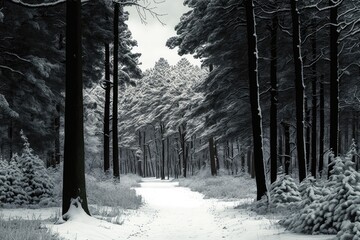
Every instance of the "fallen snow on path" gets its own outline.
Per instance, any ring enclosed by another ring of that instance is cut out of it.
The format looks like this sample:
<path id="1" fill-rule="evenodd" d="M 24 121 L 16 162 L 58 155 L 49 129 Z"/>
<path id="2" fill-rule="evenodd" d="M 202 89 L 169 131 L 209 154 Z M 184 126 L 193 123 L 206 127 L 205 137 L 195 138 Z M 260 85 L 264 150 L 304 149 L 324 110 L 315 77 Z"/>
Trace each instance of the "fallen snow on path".
<path id="1" fill-rule="evenodd" d="M 140 188 L 136 188 L 137 193 L 143 196 L 145 203 L 139 210 L 133 210 L 127 211 L 123 217 L 124 221 L 122 225 L 113 224 L 87 216 L 81 210 L 75 211 L 75 217 L 60 225 L 49 224 L 45 225 L 54 232 L 56 232 L 65 239 L 74 240 L 116 240 L 120 239 L 139 240 L 186 240 L 190 239 L 197 240 L 219 240 L 223 239 L 234 240 L 256 240 L 260 239 L 271 240 L 331 239 L 334 236 L 313 236 L 296 234 L 285 231 L 282 227 L 276 224 L 277 219 L 268 219 L 262 216 L 259 216 L 244 209 L 234 209 L 241 201 L 226 202 L 213 199 L 203 199 L 203 195 L 192 191 L 187 188 L 179 187 L 177 182 L 154 180 L 156 179 L 144 179 Z M 19 214 L 16 210 L 10 210 L 0 213 L 6 216 L 11 216 L 10 212 L 14 211 Z"/>

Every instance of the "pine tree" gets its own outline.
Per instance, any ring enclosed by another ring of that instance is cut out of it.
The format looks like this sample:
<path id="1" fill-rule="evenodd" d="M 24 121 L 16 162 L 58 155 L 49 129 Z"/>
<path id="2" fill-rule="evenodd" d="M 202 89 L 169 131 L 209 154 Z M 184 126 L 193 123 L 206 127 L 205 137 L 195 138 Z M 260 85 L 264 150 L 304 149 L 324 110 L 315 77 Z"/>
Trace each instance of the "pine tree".
<path id="1" fill-rule="evenodd" d="M 298 9 L 297 4 L 297 0 L 291 0 L 291 10 L 293 33 L 293 56 L 295 67 L 295 77 L 296 99 L 296 131 L 297 149 L 297 153 L 299 172 L 299 178 L 300 182 L 306 178 L 306 157 L 305 153 L 304 130 L 304 92 L 305 88 L 303 76 L 303 66 L 301 49 L 300 26 L 300 22 Z"/>
<path id="2" fill-rule="evenodd" d="M 65 114 L 65 134 L 64 157 L 63 190 L 62 213 L 64 214 L 70 209 L 71 199 L 81 198 L 82 207 L 87 214 L 90 214 L 87 204 L 85 181 L 84 162 L 84 142 L 83 119 L 83 95 L 82 91 L 83 87 L 82 76 L 82 63 L 81 59 L 82 55 L 81 34 L 81 0 L 67 1 L 66 4 L 67 13 L 66 18 L 67 25 L 66 32 L 66 91 Z"/>
<path id="3" fill-rule="evenodd" d="M 254 158 L 255 164 L 255 168 L 257 191 L 257 200 L 259 200 L 265 195 L 267 191 L 266 186 L 264 165 L 263 156 L 262 121 L 261 110 L 259 101 L 258 72 L 258 54 L 257 43 L 256 28 L 256 24 L 253 1 L 251 0 L 247 0 L 245 4 L 246 11 L 247 31 L 248 42 L 249 80 L 250 101 L 251 107 L 252 118 L 253 138 Z"/>
<path id="4" fill-rule="evenodd" d="M 31 148 L 27 138 L 22 131 L 21 133 L 21 137 L 24 143 L 24 147 L 20 156 L 16 156 L 13 160 L 13 164 L 15 162 L 22 172 L 21 180 L 19 179 L 16 181 L 22 181 L 24 189 L 28 197 L 30 204 L 38 204 L 46 201 L 50 199 L 53 195 L 54 183 L 47 171 L 42 160 L 38 156 L 34 154 Z"/>

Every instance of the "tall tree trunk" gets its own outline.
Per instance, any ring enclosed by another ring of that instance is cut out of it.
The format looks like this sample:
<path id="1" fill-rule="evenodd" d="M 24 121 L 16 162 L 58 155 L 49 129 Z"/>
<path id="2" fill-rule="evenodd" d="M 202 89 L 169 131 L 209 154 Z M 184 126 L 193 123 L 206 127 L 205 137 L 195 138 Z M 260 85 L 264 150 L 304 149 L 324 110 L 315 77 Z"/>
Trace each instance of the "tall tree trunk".
<path id="1" fill-rule="evenodd" d="M 352 143 L 355 144 L 358 152 L 358 148 L 357 143 L 358 145 L 357 137 L 357 133 L 356 135 L 357 129 L 357 121 L 358 123 L 356 116 L 356 111 L 354 110 L 352 110 Z M 359 168 L 358 157 L 354 154 L 352 158 L 352 159 L 355 164 L 355 168 L 357 172 Z"/>
<path id="2" fill-rule="evenodd" d="M 310 152 L 311 142 L 310 144 L 311 138 L 311 134 L 310 129 L 311 131 L 310 124 L 310 114 L 311 110 L 310 109 L 308 100 L 306 96 L 305 96 L 304 100 L 305 104 L 305 112 L 304 110 L 305 116 L 305 137 L 306 155 L 306 165 L 309 171 L 310 165 Z"/>
<path id="3" fill-rule="evenodd" d="M 322 74 L 319 85 L 320 104 L 319 109 L 320 107 L 320 111 L 319 138 L 319 169 L 318 169 L 320 176 L 322 175 L 323 171 L 324 153 L 325 133 L 325 102 L 324 83 L 324 77 Z"/>
<path id="4" fill-rule="evenodd" d="M 167 136 L 167 145 L 166 143 L 167 147 L 167 177 L 169 181 L 170 175 L 170 143 L 169 136 Z"/>
<path id="5" fill-rule="evenodd" d="M 217 171 L 220 170 L 220 163 L 218 154 L 218 150 L 216 141 L 214 141 L 215 158 L 216 163 L 216 167 Z"/>
<path id="6" fill-rule="evenodd" d="M 254 11 L 253 0 L 246 0 L 245 5 L 246 11 L 247 33 L 248 46 L 249 72 L 249 91 L 251 108 L 252 118 L 253 140 L 255 168 L 257 191 L 257 200 L 259 200 L 265 195 L 267 191 L 266 186 L 264 166 L 263 157 L 263 150 L 262 127 L 262 119 L 259 98 L 258 71 L 258 60 L 257 56 L 258 52 L 257 47 L 256 24 Z"/>
<path id="7" fill-rule="evenodd" d="M 279 151 L 278 150 L 279 154 L 279 161 L 280 165 L 283 165 L 284 164 L 283 157 L 283 136 L 279 130 L 279 137 L 278 141 Z"/>
<path id="8" fill-rule="evenodd" d="M 271 41 L 271 64 L 270 69 L 271 91 L 271 95 L 270 118 L 270 148 L 271 170 L 271 183 L 275 182 L 277 178 L 277 163 L 278 159 L 277 146 L 277 131 L 278 133 L 277 124 L 277 113 L 278 95 L 277 72 L 277 34 L 278 20 L 277 13 L 275 13 L 272 18 Z"/>
<path id="9" fill-rule="evenodd" d="M 282 124 L 284 128 L 285 147 L 285 151 L 284 155 L 285 155 L 284 159 L 285 159 L 284 163 L 285 171 L 285 175 L 289 175 L 289 170 L 291 162 L 290 142 L 290 125 L 287 123 L 283 122 Z"/>
<path id="10" fill-rule="evenodd" d="M 13 122 L 11 119 L 8 127 L 8 131 L 9 147 L 9 159 L 11 160 L 13 156 L 13 131 L 14 133 L 13 128 Z"/>
<path id="11" fill-rule="evenodd" d="M 297 0 L 291 0 L 291 10 L 293 30 L 293 50 L 295 69 L 295 77 L 296 99 L 296 127 L 297 153 L 299 172 L 299 182 L 303 181 L 306 177 L 306 163 L 304 135 L 304 88 L 305 90 L 303 75 L 303 65 L 301 53 L 300 27 L 299 13 L 297 6 Z"/>
<path id="12" fill-rule="evenodd" d="M 56 104 L 56 115 L 54 121 L 54 125 L 55 139 L 54 143 L 55 147 L 55 152 L 54 154 L 55 160 L 54 162 L 55 166 L 60 164 L 61 153 L 60 150 L 60 104 Z"/>
<path id="13" fill-rule="evenodd" d="M 338 14 L 338 8 L 337 3 L 333 0 L 329 0 L 330 10 L 330 148 L 335 156 L 339 155 L 338 154 L 338 142 L 339 122 L 339 118 L 338 114 L 339 108 L 339 87 L 338 64 L 338 40 L 339 36 L 338 29 L 338 20 L 337 22 Z M 330 162 L 328 168 L 328 176 L 330 176 L 334 165 Z"/>
<path id="14" fill-rule="evenodd" d="M 142 177 L 143 176 L 142 165 L 141 158 L 141 154 L 140 154 L 136 154 L 137 168 L 138 175 Z M 142 146 L 141 139 L 141 132 L 140 129 L 138 133 L 139 135 L 139 150 L 138 152 L 140 153 L 141 151 L 141 144 Z"/>
<path id="15" fill-rule="evenodd" d="M 144 130 L 143 137 L 143 177 L 147 177 L 148 175 L 146 157 L 147 153 L 146 155 L 146 130 Z"/>
<path id="16" fill-rule="evenodd" d="M 118 2 L 114 2 L 114 30 L 113 28 L 114 34 L 114 52 L 113 56 L 114 60 L 113 67 L 113 112 L 112 117 L 113 123 L 112 121 L 113 147 L 113 173 L 114 179 L 120 180 L 119 167 L 118 132 L 118 84 L 119 80 L 118 80 L 119 58 L 118 60 L 119 54 L 119 19 L 120 5 Z"/>
<path id="17" fill-rule="evenodd" d="M 182 151 L 183 169 L 183 175 L 186 179 L 187 173 L 187 155 L 186 138 L 186 126 L 185 124 L 181 124 L 178 129 L 179 130 L 180 142 L 181 147 Z"/>
<path id="18" fill-rule="evenodd" d="M 86 213 L 90 215 L 87 203 L 85 180 L 84 155 L 83 115 L 83 92 L 82 69 L 82 54 L 81 31 L 81 0 L 75 0 L 71 1 L 66 1 L 66 85 L 65 114 L 65 133 L 64 156 L 63 188 L 62 209 L 63 215 L 69 210 L 71 199 L 80 198 L 82 207 Z"/>
<path id="19" fill-rule="evenodd" d="M 162 156 L 161 171 L 160 170 L 161 174 L 161 179 L 164 180 L 165 180 L 165 139 L 164 135 L 165 129 L 165 125 L 164 123 L 160 123 L 161 134 L 162 150 Z"/>
<path id="20" fill-rule="evenodd" d="M 312 43 L 312 58 L 314 62 L 313 61 L 312 68 L 312 76 L 313 74 L 312 81 L 312 121 L 311 128 L 312 126 L 311 135 L 311 173 L 314 178 L 316 178 L 317 168 L 317 62 L 316 64 L 317 52 L 316 31 L 317 30 L 316 25 L 317 24 L 315 18 L 312 22 L 314 33 L 314 35 L 311 41 Z"/>
<path id="21" fill-rule="evenodd" d="M 216 163 L 215 156 L 214 139 L 215 138 L 211 137 L 209 139 L 209 146 L 210 160 L 211 174 L 212 176 L 216 176 L 217 174 Z"/>
<path id="22" fill-rule="evenodd" d="M 104 155 L 104 172 L 107 173 L 110 169 L 110 93 L 111 89 L 110 76 L 110 53 L 109 44 L 105 44 L 105 82 L 104 86 L 105 90 L 105 96 L 104 117 L 104 131 L 103 135 L 104 139 L 103 151 Z"/>

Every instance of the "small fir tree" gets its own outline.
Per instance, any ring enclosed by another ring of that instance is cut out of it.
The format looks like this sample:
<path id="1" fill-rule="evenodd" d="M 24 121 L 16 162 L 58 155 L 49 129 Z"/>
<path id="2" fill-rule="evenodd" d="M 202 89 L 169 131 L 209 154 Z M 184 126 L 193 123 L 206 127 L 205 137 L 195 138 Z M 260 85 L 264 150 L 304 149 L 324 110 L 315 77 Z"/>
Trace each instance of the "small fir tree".
<path id="1" fill-rule="evenodd" d="M 21 137 L 24 142 L 24 146 L 22 154 L 14 159 L 17 163 L 23 174 L 22 180 L 25 184 L 24 189 L 28 195 L 30 204 L 37 204 L 46 199 L 51 198 L 53 194 L 54 184 L 46 169 L 42 160 L 38 156 L 34 154 L 31 148 L 27 138 L 21 130 Z"/>

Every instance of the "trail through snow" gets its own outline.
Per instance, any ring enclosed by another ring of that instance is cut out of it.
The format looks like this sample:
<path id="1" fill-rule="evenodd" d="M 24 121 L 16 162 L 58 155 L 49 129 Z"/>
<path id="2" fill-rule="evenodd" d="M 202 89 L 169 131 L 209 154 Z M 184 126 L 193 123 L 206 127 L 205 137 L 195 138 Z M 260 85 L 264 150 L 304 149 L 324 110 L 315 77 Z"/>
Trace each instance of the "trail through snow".
<path id="1" fill-rule="evenodd" d="M 331 239 L 335 236 L 316 236 L 296 234 L 285 231 L 282 227 L 277 224 L 277 219 L 269 219 L 251 212 L 245 209 L 233 209 L 241 202 L 227 202 L 214 199 L 203 199 L 203 195 L 192 191 L 187 188 L 179 187 L 177 182 L 154 180 L 156 179 L 143 179 L 140 188 L 136 188 L 137 193 L 143 197 L 145 204 L 139 209 L 135 211 L 127 211 L 123 218 L 123 224 L 119 225 L 113 224 L 87 216 L 86 214 L 79 213 L 76 218 L 59 225 L 49 224 L 45 226 L 57 233 L 65 239 L 75 240 L 118 240 L 122 239 L 135 240 L 219 240 L 223 239 L 230 240 L 237 240 L 241 239 L 246 240 L 286 240 Z M 5 211 L 0 212 L 5 216 L 11 216 L 11 210 Z M 36 212 L 32 212 L 34 217 Z M 12 212 L 13 216 L 17 214 Z"/>

